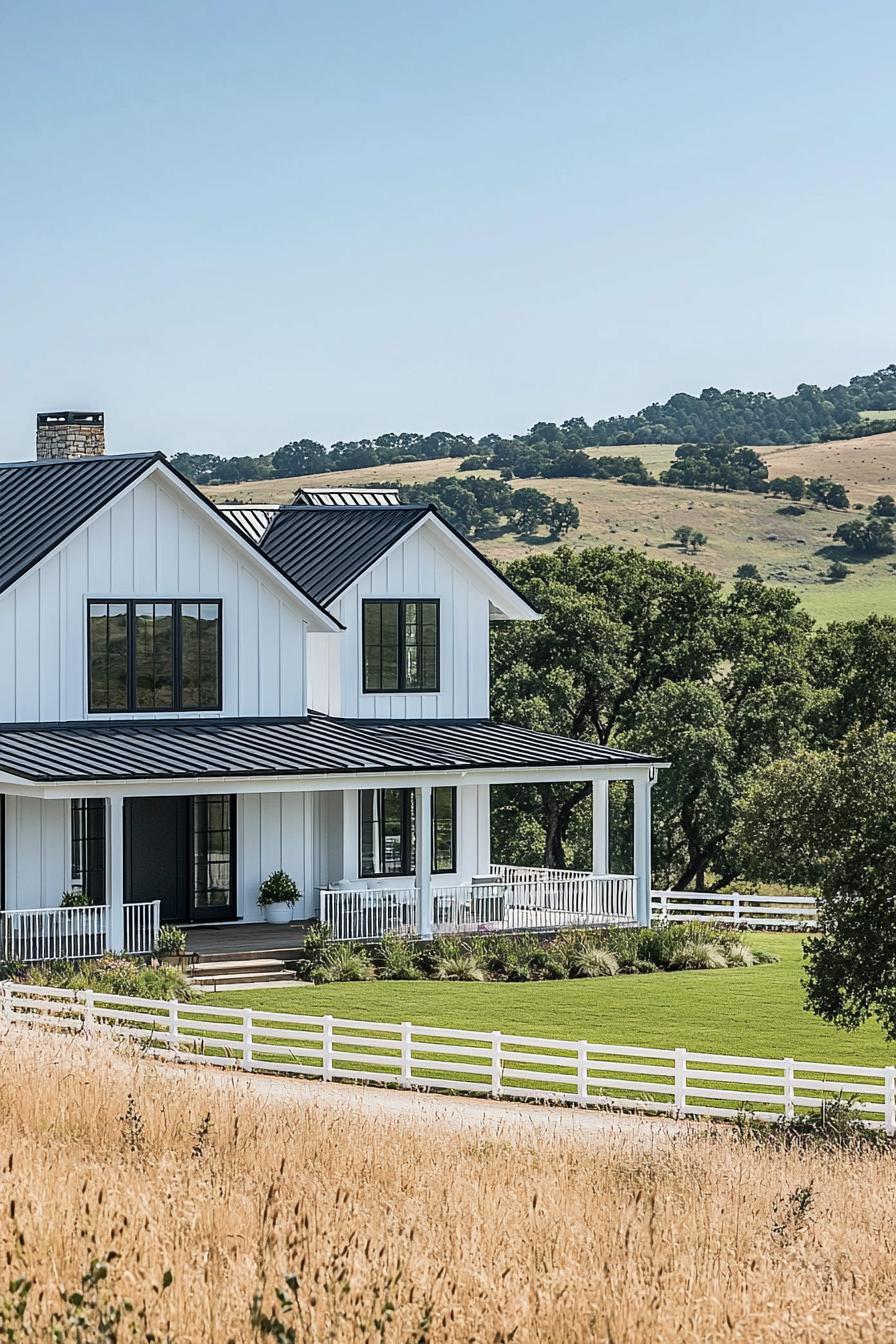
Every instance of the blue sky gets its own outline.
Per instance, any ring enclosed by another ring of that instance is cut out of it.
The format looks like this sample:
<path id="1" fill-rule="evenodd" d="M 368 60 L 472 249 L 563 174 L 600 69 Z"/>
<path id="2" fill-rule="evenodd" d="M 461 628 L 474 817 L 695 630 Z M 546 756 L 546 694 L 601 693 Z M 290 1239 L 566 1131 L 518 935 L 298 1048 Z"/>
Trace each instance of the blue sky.
<path id="1" fill-rule="evenodd" d="M 896 360 L 896 167 L 894 163 L 896 6 L 882 0 L 646 2 L 346 2 L 0 0 L 0 457 L 30 456 L 37 409 L 106 409 L 109 449 L 258 453 L 303 435 L 327 442 L 397 429 L 519 432 L 536 420 L 612 414 L 708 384 L 789 391 L 800 381 L 830 383 Z"/>

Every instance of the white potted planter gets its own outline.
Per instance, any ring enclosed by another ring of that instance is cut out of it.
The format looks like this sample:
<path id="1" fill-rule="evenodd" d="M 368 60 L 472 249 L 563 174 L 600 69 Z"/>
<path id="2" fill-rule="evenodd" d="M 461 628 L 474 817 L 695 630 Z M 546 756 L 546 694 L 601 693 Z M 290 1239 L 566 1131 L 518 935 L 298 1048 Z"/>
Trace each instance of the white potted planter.
<path id="1" fill-rule="evenodd" d="M 289 923 L 292 917 L 292 908 L 290 904 L 281 901 L 281 903 L 271 904 L 264 907 L 266 922 L 273 924 L 284 925 Z"/>
<path id="2" fill-rule="evenodd" d="M 301 893 L 292 878 L 280 869 L 266 877 L 259 890 L 258 904 L 263 909 L 266 921 L 273 924 L 284 925 L 288 924 L 292 918 L 293 908 L 301 897 Z"/>

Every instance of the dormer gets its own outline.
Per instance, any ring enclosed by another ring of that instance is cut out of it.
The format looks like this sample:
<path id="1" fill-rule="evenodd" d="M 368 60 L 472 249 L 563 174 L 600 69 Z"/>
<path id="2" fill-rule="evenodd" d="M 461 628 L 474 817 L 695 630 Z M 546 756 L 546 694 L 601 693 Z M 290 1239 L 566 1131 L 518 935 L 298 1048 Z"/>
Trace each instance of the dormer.
<path id="1" fill-rule="evenodd" d="M 313 636 L 309 641 L 309 691 L 311 708 L 345 717 L 438 719 L 487 717 L 489 710 L 489 629 L 491 621 L 536 619 L 538 614 L 496 568 L 430 506 L 401 505 L 393 492 L 375 502 L 343 498 L 341 491 L 324 491 L 328 500 L 266 509 L 259 543 L 264 551 L 346 628 L 339 638 Z M 259 506 L 233 507 L 231 515 L 248 529 L 263 523 Z"/>

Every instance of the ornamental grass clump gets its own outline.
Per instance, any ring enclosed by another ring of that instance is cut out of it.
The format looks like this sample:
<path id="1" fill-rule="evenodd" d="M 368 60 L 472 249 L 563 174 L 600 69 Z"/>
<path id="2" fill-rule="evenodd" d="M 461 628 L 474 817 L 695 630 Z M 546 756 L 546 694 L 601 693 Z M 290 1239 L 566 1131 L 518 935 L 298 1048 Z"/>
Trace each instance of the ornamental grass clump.
<path id="1" fill-rule="evenodd" d="M 407 981 L 421 979 L 421 972 L 418 966 L 418 954 L 415 944 L 393 932 L 385 935 L 372 953 L 375 972 L 378 979 Z"/>
<path id="2" fill-rule="evenodd" d="M 725 954 L 722 948 L 706 940 L 688 940 L 681 945 L 673 955 L 670 965 L 671 970 L 702 970 L 725 969 L 728 965 Z"/>
<path id="3" fill-rule="evenodd" d="M 322 961 L 312 972 L 311 978 L 314 984 L 328 984 L 342 982 L 360 982 L 375 979 L 375 970 L 370 958 L 364 950 L 351 944 L 335 943 L 328 948 Z"/>

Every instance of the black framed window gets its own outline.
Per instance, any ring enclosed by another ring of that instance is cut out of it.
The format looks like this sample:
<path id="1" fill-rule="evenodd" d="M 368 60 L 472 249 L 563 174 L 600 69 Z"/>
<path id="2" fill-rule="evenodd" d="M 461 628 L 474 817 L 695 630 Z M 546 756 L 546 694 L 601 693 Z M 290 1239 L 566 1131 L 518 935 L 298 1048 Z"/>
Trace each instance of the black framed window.
<path id="1" fill-rule="evenodd" d="M 159 601 L 88 602 L 88 701 L 90 712 L 148 712 L 217 710 L 221 708 L 221 602 Z"/>
<path id="2" fill-rule="evenodd" d="M 452 787 L 434 787 L 432 793 L 432 873 L 451 873 L 456 871 L 457 829 L 456 807 L 457 803 L 457 790 Z"/>
<path id="3" fill-rule="evenodd" d="M 439 691 L 439 601 L 431 599 L 421 600 L 368 599 L 362 605 L 363 685 L 365 693 L 416 691 Z"/>
<path id="4" fill-rule="evenodd" d="M 71 856 L 70 873 L 72 886 L 80 888 L 90 899 L 92 904 L 101 905 L 106 903 L 105 880 L 105 800 L 101 798 L 79 799 L 71 799 Z"/>
<path id="5" fill-rule="evenodd" d="M 360 796 L 360 855 L 359 872 L 361 877 L 414 876 L 416 868 L 416 824 L 415 789 L 386 788 L 375 790 L 362 790 Z M 452 872 L 456 870 L 456 788 L 439 787 L 432 790 L 432 873 Z"/>
<path id="6" fill-rule="evenodd" d="M 192 800 L 193 907 L 198 916 L 230 908 L 233 899 L 235 875 L 233 838 L 235 830 L 235 797 L 228 795 L 195 796 Z"/>

